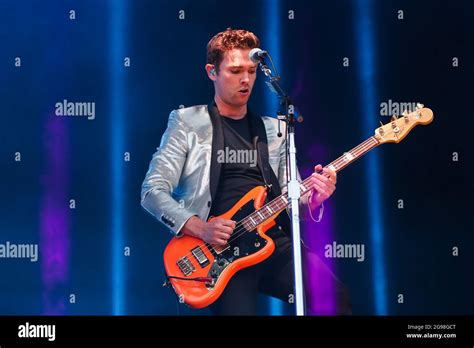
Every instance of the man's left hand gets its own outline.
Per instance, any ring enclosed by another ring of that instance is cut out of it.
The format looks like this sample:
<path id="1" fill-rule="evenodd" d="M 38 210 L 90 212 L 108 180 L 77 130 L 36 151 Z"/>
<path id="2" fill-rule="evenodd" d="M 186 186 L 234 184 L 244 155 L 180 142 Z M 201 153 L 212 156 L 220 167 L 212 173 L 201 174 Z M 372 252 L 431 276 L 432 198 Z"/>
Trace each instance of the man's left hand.
<path id="1" fill-rule="evenodd" d="M 318 207 L 333 194 L 336 188 L 337 176 L 336 172 L 330 169 L 326 168 L 323 169 L 322 165 L 318 164 L 315 168 L 315 172 L 311 175 L 310 180 L 311 185 L 312 189 L 311 199 L 309 203 L 312 210 L 316 209 Z M 326 176 L 319 173 L 322 169 Z"/>

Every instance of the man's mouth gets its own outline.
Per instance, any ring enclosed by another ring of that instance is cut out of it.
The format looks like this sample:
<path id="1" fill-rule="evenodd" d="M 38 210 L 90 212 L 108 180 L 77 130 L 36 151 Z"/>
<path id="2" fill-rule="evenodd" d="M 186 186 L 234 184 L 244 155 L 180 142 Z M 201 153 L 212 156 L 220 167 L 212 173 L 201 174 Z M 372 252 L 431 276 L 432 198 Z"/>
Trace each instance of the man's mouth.
<path id="1" fill-rule="evenodd" d="M 239 90 L 239 93 L 244 96 L 248 95 L 249 93 L 249 89 L 247 88 L 243 88 Z"/>

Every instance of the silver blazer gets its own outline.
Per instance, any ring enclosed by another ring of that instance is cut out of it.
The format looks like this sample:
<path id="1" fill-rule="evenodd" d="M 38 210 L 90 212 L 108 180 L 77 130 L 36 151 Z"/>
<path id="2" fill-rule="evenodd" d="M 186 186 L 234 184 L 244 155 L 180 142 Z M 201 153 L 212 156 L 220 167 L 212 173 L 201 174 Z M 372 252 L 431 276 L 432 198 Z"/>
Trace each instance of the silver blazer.
<path id="1" fill-rule="evenodd" d="M 213 147 L 222 133 L 216 133 L 220 124 L 220 116 L 211 110 L 213 102 L 208 105 L 200 105 L 174 110 L 170 113 L 167 128 L 162 137 L 160 145 L 153 155 L 141 189 L 141 204 L 144 209 L 156 218 L 177 236 L 181 236 L 180 230 L 189 218 L 196 215 L 203 220 L 207 220 L 211 208 L 212 196 L 211 180 L 214 181 L 214 191 L 217 186 L 212 176 L 217 171 L 213 166 Z M 261 147 L 263 153 L 268 155 L 268 162 L 273 173 L 266 172 L 271 176 L 275 175 L 278 181 L 279 188 L 276 193 L 285 192 L 287 184 L 286 173 L 285 136 L 277 137 L 279 120 L 269 117 L 262 117 L 267 146 Z M 309 206 L 301 210 L 301 219 L 307 219 Z M 300 199 L 301 206 L 306 205 L 308 200 L 306 195 Z M 285 135 L 285 123 L 281 121 L 280 128 L 281 132 Z M 263 167 L 268 170 L 268 165 L 262 163 Z M 216 145 L 222 145 L 224 139 L 220 139 L 221 143 Z M 302 179 L 298 172 L 298 180 Z"/>

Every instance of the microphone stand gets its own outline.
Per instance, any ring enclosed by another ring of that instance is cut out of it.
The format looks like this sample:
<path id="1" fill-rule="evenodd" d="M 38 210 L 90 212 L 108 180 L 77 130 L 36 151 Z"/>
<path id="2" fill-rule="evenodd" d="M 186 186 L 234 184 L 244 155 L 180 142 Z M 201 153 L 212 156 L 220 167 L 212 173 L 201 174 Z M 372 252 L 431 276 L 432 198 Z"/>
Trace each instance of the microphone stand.
<path id="1" fill-rule="evenodd" d="M 265 63 L 263 59 L 260 60 L 260 67 L 263 72 L 270 80 L 265 82 L 271 91 L 277 94 L 280 101 L 280 106 L 284 106 L 285 114 L 278 114 L 279 121 L 286 122 L 287 126 L 286 150 L 287 160 L 287 169 L 289 165 L 289 174 L 287 177 L 288 198 L 291 203 L 292 238 L 293 242 L 294 273 L 296 316 L 305 316 L 304 296 L 301 253 L 299 207 L 300 191 L 300 184 L 297 179 L 296 155 L 295 138 L 295 128 L 294 130 L 295 117 L 294 112 L 295 108 L 288 95 L 284 92 L 279 83 L 280 77 L 278 74 L 269 54 L 267 53 L 275 73 L 274 75 Z M 302 122 L 302 117 L 298 117 L 298 121 Z"/>

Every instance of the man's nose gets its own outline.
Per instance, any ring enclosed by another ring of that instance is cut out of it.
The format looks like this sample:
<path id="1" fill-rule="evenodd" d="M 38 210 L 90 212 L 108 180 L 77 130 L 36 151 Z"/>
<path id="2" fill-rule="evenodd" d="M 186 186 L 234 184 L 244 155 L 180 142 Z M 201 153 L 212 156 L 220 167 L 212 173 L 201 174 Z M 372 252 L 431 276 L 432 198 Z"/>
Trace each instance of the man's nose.
<path id="1" fill-rule="evenodd" d="M 245 82 L 245 83 L 249 82 L 250 78 L 249 80 L 249 74 L 248 72 L 244 72 L 242 78 L 241 77 L 241 82 Z"/>

